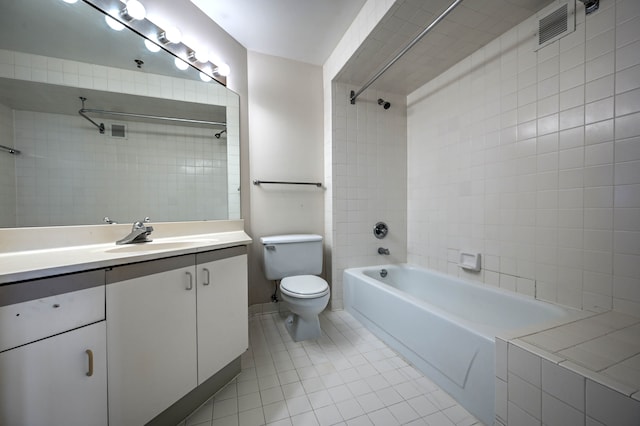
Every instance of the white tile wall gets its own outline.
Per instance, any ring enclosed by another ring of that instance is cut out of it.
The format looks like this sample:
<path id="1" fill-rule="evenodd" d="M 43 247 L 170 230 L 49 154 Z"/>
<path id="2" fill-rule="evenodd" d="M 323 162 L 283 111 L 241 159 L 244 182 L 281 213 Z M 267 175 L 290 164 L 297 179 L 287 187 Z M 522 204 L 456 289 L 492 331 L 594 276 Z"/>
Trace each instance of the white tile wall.
<path id="1" fill-rule="evenodd" d="M 223 217 L 240 218 L 239 168 L 240 164 L 239 141 L 239 96 L 218 84 L 212 84 L 132 71 L 4 50 L 0 50 L 0 77 L 11 78 L 92 89 L 119 92 L 143 96 L 150 96 L 227 106 L 227 131 L 225 140 L 230 149 L 222 151 L 218 145 L 208 146 L 197 143 L 199 150 L 211 150 L 217 152 L 203 162 L 178 153 L 175 149 L 162 148 L 162 140 L 157 146 L 148 138 L 143 136 L 146 151 L 142 157 L 154 158 L 159 168 L 154 171 L 150 170 L 151 165 L 144 160 L 133 169 L 129 168 L 127 173 L 155 173 L 154 179 L 161 181 L 170 190 L 180 184 L 188 184 L 189 190 L 177 190 L 161 200 L 143 200 L 144 208 L 134 206 L 133 217 L 144 216 L 150 210 L 154 210 L 154 220 L 159 220 L 171 210 L 181 217 L 186 217 L 184 213 L 193 205 L 193 189 L 199 189 L 212 196 L 199 197 L 196 214 L 203 218 L 211 219 Z M 55 197 L 46 192 L 51 201 L 46 205 L 52 208 L 51 217 L 37 219 L 32 225 L 49 224 L 68 224 L 69 214 L 60 215 L 61 204 L 69 203 L 68 195 L 52 193 L 63 197 Z M 45 177 L 37 172 L 41 161 L 25 155 L 20 157 L 24 169 L 31 170 L 22 181 L 24 185 L 34 185 Z M 68 177 L 63 179 L 76 179 L 87 178 L 93 182 L 95 191 L 107 191 L 109 178 L 105 178 L 105 170 L 96 170 L 97 175 Z M 173 136 L 183 145 L 193 145 L 186 127 L 176 127 L 178 134 Z M 213 175 L 224 180 L 225 190 L 211 190 L 209 177 Z M 55 143 L 79 144 L 77 132 L 73 141 L 60 134 L 51 137 Z M 32 205 L 17 206 L 18 216 L 25 217 Z M 127 163 L 122 159 L 128 147 L 109 154 L 116 155 L 123 166 Z M 104 213 L 105 209 L 96 207 L 97 220 L 107 214 L 117 219 L 118 214 Z M 94 158 L 99 152 L 87 151 L 87 144 L 81 144 L 78 152 L 84 152 Z M 154 130 L 163 129 L 166 137 L 172 137 L 168 126 L 154 126 Z M 62 157 L 55 157 L 56 165 L 51 167 L 59 171 Z M 84 175 L 89 169 L 87 158 L 82 158 Z M 219 211 L 224 199 L 228 200 L 226 213 Z M 123 212 L 123 220 L 131 220 L 132 212 Z M 70 183 L 59 183 L 63 192 L 70 188 Z M 120 192 L 118 196 L 126 196 L 126 189 L 112 187 Z M 194 130 L 195 139 L 203 140 L 200 131 Z M 51 158 L 62 154 L 62 150 L 51 151 Z M 219 173 L 224 162 L 229 166 L 224 174 Z M 98 197 L 91 191 L 87 191 L 86 197 Z M 127 174 L 119 173 L 118 178 L 127 179 Z M 129 196 L 127 202 L 141 197 Z M 96 205 L 103 202 L 97 198 Z M 38 208 L 46 207 L 38 204 Z"/>
<path id="2" fill-rule="evenodd" d="M 509 343 L 508 353 L 514 352 L 514 357 L 509 356 L 508 369 L 509 373 L 507 383 L 496 377 L 497 384 L 496 393 L 496 424 L 567 425 L 599 424 L 636 425 L 640 420 L 640 402 L 626 395 L 568 369 L 571 363 L 558 364 L 558 359 L 548 353 L 544 357 Z M 526 356 L 527 362 L 522 361 L 521 356 Z"/>
<path id="3" fill-rule="evenodd" d="M 558 425 L 605 424 L 638 424 L 640 420 L 640 401 L 637 397 L 640 384 L 640 317 L 610 311 L 598 314 L 581 313 L 585 318 L 506 342 L 496 338 L 496 420 L 504 424 L 514 419 L 535 424 Z"/>
<path id="4" fill-rule="evenodd" d="M 0 151 L 0 199 L 3 201 L 0 204 L 0 227 L 15 227 L 15 222 L 16 197 L 15 188 L 15 156 L 5 151 Z M 13 128 L 13 112 L 7 107 L 0 105 L 0 144 L 9 147 L 14 147 Z"/>
<path id="5" fill-rule="evenodd" d="M 629 398 L 613 390 L 590 380 L 586 380 L 586 415 L 604 424 L 614 424 L 622 426 L 630 426 L 637 425 L 640 420 L 640 401 Z"/>
<path id="6" fill-rule="evenodd" d="M 344 159 L 336 160 L 336 155 L 344 156 L 344 151 L 346 143 L 346 115 L 349 104 L 347 95 L 352 88 L 347 88 L 334 85 L 333 80 L 339 71 L 347 62 L 368 35 L 394 4 L 396 0 L 368 0 L 364 5 L 332 53 L 323 66 L 324 116 L 324 179 L 326 188 L 324 201 L 325 221 L 325 244 L 327 248 L 325 255 L 325 265 L 329 278 L 332 282 L 332 292 L 331 309 L 342 309 L 342 271 L 345 267 L 345 260 L 337 260 L 335 251 L 336 237 L 339 233 L 344 235 L 344 224 L 338 231 L 337 223 L 334 216 L 336 212 L 337 183 L 335 177 L 338 171 L 337 166 L 337 161 L 344 163 Z M 340 183 L 341 189 L 340 197 L 344 198 L 344 183 Z"/>
<path id="7" fill-rule="evenodd" d="M 408 96 L 408 262 L 454 274 L 461 274 L 451 253 L 472 249 L 483 253 L 484 272 L 466 277 L 556 303 L 598 312 L 613 308 L 630 313 L 640 313 L 640 272 L 636 266 L 640 258 L 640 149 L 640 24 L 640 9 L 634 0 L 601 0 L 600 10 L 585 18 L 583 6 L 578 1 L 575 32 L 534 53 L 532 43 L 534 19 L 528 19 Z"/>
<path id="8" fill-rule="evenodd" d="M 210 129 L 127 122 L 127 139 L 118 139 L 99 134 L 95 128 L 86 125 L 83 117 L 23 111 L 15 111 L 15 144 L 22 152 L 15 160 L 16 167 L 17 199 L 15 215 L 17 226 L 49 226 L 100 223 L 105 215 L 119 222 L 129 222 L 149 215 L 156 221 L 223 219 L 227 217 L 227 144 L 214 138 Z"/>
<path id="9" fill-rule="evenodd" d="M 377 91 L 372 88 L 359 97 L 355 105 L 351 105 L 348 100 L 349 92 L 353 88 L 343 84 L 334 84 L 332 167 L 333 171 L 332 224 L 332 309 L 342 308 L 342 273 L 345 268 L 368 265 L 406 262 L 406 116 L 406 108 L 403 97 Z M 384 240 L 378 240 L 373 235 L 373 226 L 379 221 L 387 222 L 390 232 Z M 391 107 L 386 110 L 376 103 L 379 97 L 391 102 Z M 389 248 L 391 255 L 383 256 L 377 253 L 378 247 Z"/>

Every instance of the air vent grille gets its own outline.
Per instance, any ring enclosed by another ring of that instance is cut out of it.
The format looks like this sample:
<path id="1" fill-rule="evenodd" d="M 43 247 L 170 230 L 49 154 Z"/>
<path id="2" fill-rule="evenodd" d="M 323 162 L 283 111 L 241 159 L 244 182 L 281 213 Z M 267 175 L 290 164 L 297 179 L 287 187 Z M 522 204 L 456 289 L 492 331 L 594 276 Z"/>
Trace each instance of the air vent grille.
<path id="1" fill-rule="evenodd" d="M 539 44 L 542 44 L 567 31 L 567 5 L 565 4 L 539 21 Z"/>
<path id="2" fill-rule="evenodd" d="M 126 126 L 122 124 L 112 124 L 111 129 L 111 137 L 118 138 L 126 138 Z"/>
<path id="3" fill-rule="evenodd" d="M 552 8 L 546 8 L 538 14 L 538 42 L 535 50 L 539 49 L 568 34 L 575 30 L 575 2 L 573 0 L 558 6 L 553 4 Z"/>

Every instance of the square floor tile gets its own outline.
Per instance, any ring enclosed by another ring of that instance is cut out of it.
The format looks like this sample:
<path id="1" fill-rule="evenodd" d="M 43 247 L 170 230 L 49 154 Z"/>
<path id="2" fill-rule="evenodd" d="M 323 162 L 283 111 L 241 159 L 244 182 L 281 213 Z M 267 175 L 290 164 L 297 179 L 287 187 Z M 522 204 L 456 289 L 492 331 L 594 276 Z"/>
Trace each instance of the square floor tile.
<path id="1" fill-rule="evenodd" d="M 343 418 L 335 405 L 329 405 L 315 410 L 315 415 L 318 421 L 321 426 L 327 426 L 336 424 L 342 422 Z"/>
<path id="2" fill-rule="evenodd" d="M 336 405 L 340 413 L 344 419 L 349 419 L 357 417 L 365 414 L 364 410 L 357 401 L 356 399 L 350 399 L 337 403 Z"/>
<path id="3" fill-rule="evenodd" d="M 284 320 L 278 312 L 250 317 L 249 325 L 250 348 L 241 356 L 242 371 L 239 376 L 180 425 L 185 426 L 207 425 L 218 426 L 235 425 L 312 426 L 316 425 L 391 426 L 398 424 L 424 425 L 465 426 L 475 424 L 475 418 L 430 380 L 366 329 L 347 312 L 337 311 L 320 314 L 324 335 L 315 341 L 293 342 L 284 326 Z"/>

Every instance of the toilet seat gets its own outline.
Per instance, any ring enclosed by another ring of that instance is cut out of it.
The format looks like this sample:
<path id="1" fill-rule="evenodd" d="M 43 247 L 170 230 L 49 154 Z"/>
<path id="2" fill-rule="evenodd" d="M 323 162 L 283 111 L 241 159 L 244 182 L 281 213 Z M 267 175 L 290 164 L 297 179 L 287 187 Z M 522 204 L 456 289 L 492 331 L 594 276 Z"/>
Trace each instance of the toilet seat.
<path id="1" fill-rule="evenodd" d="M 291 297 L 302 298 L 316 298 L 324 296 L 329 293 L 329 287 L 327 282 L 323 279 L 314 275 L 300 275 L 296 276 L 286 277 L 281 280 L 280 287 L 281 292 Z"/>

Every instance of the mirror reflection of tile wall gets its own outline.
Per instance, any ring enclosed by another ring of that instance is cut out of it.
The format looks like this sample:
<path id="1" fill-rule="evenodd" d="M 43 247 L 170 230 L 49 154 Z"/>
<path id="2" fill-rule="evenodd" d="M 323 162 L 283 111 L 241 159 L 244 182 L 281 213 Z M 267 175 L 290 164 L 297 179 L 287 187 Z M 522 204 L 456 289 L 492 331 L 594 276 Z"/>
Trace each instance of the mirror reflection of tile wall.
<path id="1" fill-rule="evenodd" d="M 14 227 L 16 220 L 15 216 L 16 210 L 15 173 L 15 156 L 0 150 L 0 227 Z M 12 114 L 10 109 L 0 104 L 0 145 L 13 147 L 13 131 Z"/>
<path id="2" fill-rule="evenodd" d="M 43 112 L 15 110 L 0 104 L 0 144 L 15 147 L 23 152 L 17 156 L 0 152 L 0 174 L 3 182 L 16 182 L 17 191 L 11 189 L 11 185 L 1 185 L 0 227 L 97 224 L 105 215 L 120 222 L 129 222 L 148 215 L 155 221 L 234 219 L 240 218 L 239 175 L 239 103 L 237 95 L 220 85 L 136 72 L 4 50 L 0 50 L 0 77 L 88 89 L 227 106 L 227 132 L 220 140 L 212 136 L 216 131 L 204 128 L 127 121 L 98 117 L 97 121 L 104 122 L 108 132 L 111 123 L 127 125 L 127 137 L 119 139 L 99 134 L 96 128 L 77 114 L 71 115 Z"/>

